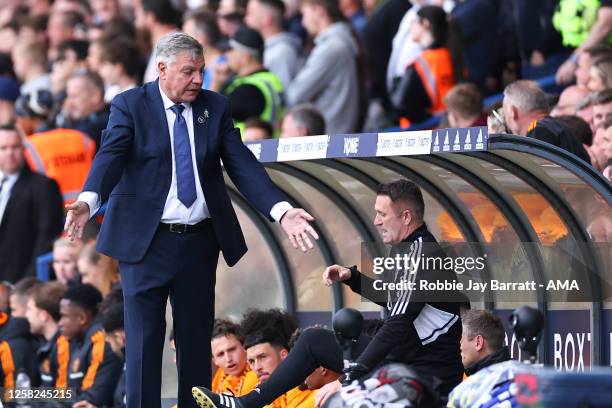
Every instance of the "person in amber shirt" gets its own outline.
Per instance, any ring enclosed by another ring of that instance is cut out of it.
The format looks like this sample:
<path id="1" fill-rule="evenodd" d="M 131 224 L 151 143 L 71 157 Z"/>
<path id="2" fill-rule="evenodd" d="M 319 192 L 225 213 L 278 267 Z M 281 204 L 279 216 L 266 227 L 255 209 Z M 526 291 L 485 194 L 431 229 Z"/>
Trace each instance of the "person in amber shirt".
<path id="1" fill-rule="evenodd" d="M 214 325 L 211 343 L 212 355 L 213 362 L 218 368 L 214 376 L 212 383 L 212 390 L 217 393 L 230 393 L 236 396 L 241 396 L 246 394 L 253 390 L 258 382 L 257 377 L 247 363 L 247 354 L 243 344 L 243 338 L 240 333 L 240 326 L 228 320 L 217 319 Z"/>

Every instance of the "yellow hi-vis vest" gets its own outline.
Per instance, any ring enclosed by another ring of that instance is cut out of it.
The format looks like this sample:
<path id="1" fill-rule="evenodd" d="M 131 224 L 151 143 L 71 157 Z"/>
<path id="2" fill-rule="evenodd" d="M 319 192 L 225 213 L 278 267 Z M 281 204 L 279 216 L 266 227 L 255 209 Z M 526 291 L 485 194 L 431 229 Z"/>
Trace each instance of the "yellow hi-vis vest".
<path id="1" fill-rule="evenodd" d="M 557 11 L 554 13 L 552 22 L 555 29 L 561 33 L 562 37 L 563 45 L 570 46 L 575 48 L 580 46 L 586 39 L 591 28 L 595 22 L 600 4 L 600 0 L 560 0 Z"/>
<path id="2" fill-rule="evenodd" d="M 274 73 L 266 71 L 263 71 L 240 77 L 235 78 L 226 89 L 223 93 L 230 94 L 239 86 L 248 84 L 257 87 L 264 97 L 265 101 L 265 107 L 259 117 L 260 120 L 270 123 L 275 130 L 274 137 L 279 137 L 279 131 L 283 113 L 283 94 L 284 88 L 279 78 Z M 235 122 L 235 126 L 239 128 L 244 136 L 245 122 Z"/>

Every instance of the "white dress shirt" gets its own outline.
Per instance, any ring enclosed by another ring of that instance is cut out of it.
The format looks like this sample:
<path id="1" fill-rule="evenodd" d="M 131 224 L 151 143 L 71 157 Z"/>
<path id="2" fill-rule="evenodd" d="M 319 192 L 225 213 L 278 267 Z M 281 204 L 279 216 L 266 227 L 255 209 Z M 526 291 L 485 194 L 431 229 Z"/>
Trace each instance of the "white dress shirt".
<path id="1" fill-rule="evenodd" d="M 8 175 L 0 190 L 0 223 L 2 222 L 3 216 L 13 187 L 19 177 L 19 173 L 14 173 L 16 174 Z M 0 183 L 4 179 L 5 175 L 0 171 Z"/>
<path id="2" fill-rule="evenodd" d="M 172 154 L 172 177 L 170 189 L 167 197 L 162 215 L 161 222 L 165 223 L 196 224 L 210 216 L 202 188 L 196 162 L 194 135 L 193 112 L 190 103 L 182 103 L 185 108 L 182 113 L 187 125 L 190 142 L 192 161 L 196 184 L 196 200 L 188 209 L 178 198 L 175 157 L 174 152 L 174 139 L 173 135 L 174 123 L 176 115 L 170 108 L 176 104 L 168 98 L 160 86 L 160 91 L 165 111 L 170 138 Z M 78 196 L 78 201 L 84 201 L 89 205 L 91 218 L 99 209 L 101 204 L 97 193 L 93 192 L 83 192 Z M 293 208 L 288 202 L 284 201 L 274 204 L 269 215 L 279 223 L 281 218 L 287 210 Z"/>

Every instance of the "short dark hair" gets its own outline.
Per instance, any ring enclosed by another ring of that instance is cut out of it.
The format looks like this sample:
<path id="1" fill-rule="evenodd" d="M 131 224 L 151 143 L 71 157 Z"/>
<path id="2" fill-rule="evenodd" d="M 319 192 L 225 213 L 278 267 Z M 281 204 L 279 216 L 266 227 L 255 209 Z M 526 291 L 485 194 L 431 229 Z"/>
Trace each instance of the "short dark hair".
<path id="1" fill-rule="evenodd" d="M 289 342 L 292 335 L 298 327 L 296 319 L 292 316 L 278 309 L 263 310 L 249 309 L 243 316 L 241 323 L 241 328 L 244 338 L 244 347 L 247 349 L 258 344 L 269 342 L 273 347 L 289 349 Z"/>
<path id="2" fill-rule="evenodd" d="M 75 306 L 89 313 L 93 316 L 97 314 L 99 304 L 102 302 L 102 296 L 99 290 L 92 285 L 88 284 L 76 284 L 78 285 L 71 286 L 62 297 L 62 298 L 70 301 L 71 305 Z"/>
<path id="3" fill-rule="evenodd" d="M 125 37 L 129 38 L 135 41 L 137 36 L 135 27 L 132 21 L 130 21 L 123 17 L 115 17 L 107 22 L 104 26 L 103 34 L 102 38 Z"/>
<path id="4" fill-rule="evenodd" d="M 181 20 L 181 15 L 179 11 L 173 7 L 172 3 L 168 0 L 142 0 L 142 7 L 145 12 L 151 12 L 159 23 L 171 25 L 178 26 Z"/>
<path id="5" fill-rule="evenodd" d="M 14 294 L 20 296 L 28 296 L 32 295 L 37 288 L 43 285 L 43 282 L 34 277 L 25 277 L 18 281 L 15 285 L 13 289 L 11 294 Z M 13 125 L 13 129 L 1 129 L 4 130 L 16 130 Z"/>
<path id="6" fill-rule="evenodd" d="M 83 40 L 69 40 L 60 44 L 58 48 L 58 58 L 64 58 L 66 51 L 71 50 L 75 53 L 78 61 L 83 61 L 87 58 L 89 46 L 89 41 Z"/>
<path id="7" fill-rule="evenodd" d="M 275 21 L 278 25 L 282 25 L 286 8 L 285 3 L 281 0 L 258 0 L 261 4 L 274 11 L 276 15 Z"/>
<path id="8" fill-rule="evenodd" d="M 612 46 L 607 44 L 601 43 L 590 47 L 584 50 L 585 53 L 589 54 L 592 60 L 596 60 L 607 56 L 612 55 Z"/>
<path id="9" fill-rule="evenodd" d="M 305 128 L 307 132 L 307 135 L 324 135 L 326 131 L 326 125 L 324 117 L 314 105 L 309 103 L 296 105 L 287 112 L 286 115 L 291 115 L 292 119 L 297 125 Z"/>
<path id="10" fill-rule="evenodd" d="M 329 18 L 334 22 L 341 21 L 345 20 L 345 18 L 341 11 L 338 0 L 304 0 L 302 4 L 316 5 L 321 6 L 325 11 Z"/>
<path id="11" fill-rule="evenodd" d="M 185 16 L 184 21 L 193 20 L 197 30 L 205 35 L 210 45 L 217 47 L 222 38 L 222 34 L 219 28 L 216 15 L 212 12 L 204 8 L 199 8 L 189 12 Z"/>
<path id="12" fill-rule="evenodd" d="M 102 326 L 106 332 L 110 332 L 121 329 L 124 329 L 124 306 L 123 293 L 120 287 L 117 287 L 110 292 L 100 305 L 99 310 Z"/>
<path id="13" fill-rule="evenodd" d="M 74 27 L 79 24 L 83 24 L 84 23 L 84 19 L 81 13 L 80 13 L 76 11 L 60 11 L 62 12 L 57 12 L 62 15 L 63 19 L 62 20 L 64 26 L 67 27 Z"/>
<path id="14" fill-rule="evenodd" d="M 211 339 L 222 337 L 226 337 L 232 335 L 236 337 L 242 344 L 244 340 L 240 329 L 240 325 L 229 320 L 223 319 L 216 319 L 214 323 Z"/>
<path id="15" fill-rule="evenodd" d="M 69 79 L 78 78 L 83 78 L 87 81 L 93 86 L 100 91 L 101 95 L 104 96 L 105 90 L 104 82 L 100 76 L 96 72 L 92 71 L 86 71 L 82 72 L 78 72 L 71 75 Z"/>
<path id="16" fill-rule="evenodd" d="M 572 115 L 563 115 L 553 118 L 561 123 L 569 132 L 573 136 L 579 140 L 581 144 L 591 146 L 593 136 L 592 131 L 589 124 L 585 120 L 580 117 Z"/>
<path id="17" fill-rule="evenodd" d="M 505 332 L 500 318 L 490 311 L 484 310 L 468 310 L 461 315 L 462 325 L 463 323 L 464 333 L 468 339 L 472 340 L 476 335 L 480 335 L 486 339 L 491 352 L 495 352 L 499 350 L 503 347 L 504 336 Z"/>
<path id="18" fill-rule="evenodd" d="M 266 121 L 264 121 L 258 118 L 251 118 L 246 120 L 245 125 L 245 129 L 248 128 L 253 128 L 260 129 L 266 132 L 267 136 L 267 138 L 272 138 L 272 137 L 274 133 L 274 129 L 270 123 Z"/>
<path id="19" fill-rule="evenodd" d="M 593 101 L 593 105 L 598 105 L 607 104 L 611 102 L 612 102 L 612 88 L 611 88 L 598 92 L 595 96 Z"/>
<path id="20" fill-rule="evenodd" d="M 57 322 L 60 318 L 60 312 L 59 307 L 60 301 L 67 289 L 65 285 L 57 281 L 51 281 L 53 282 L 48 282 L 36 288 L 33 293 L 32 298 L 37 308 L 45 311 Z"/>
<path id="21" fill-rule="evenodd" d="M 379 184 L 377 191 L 377 195 L 381 195 L 388 196 L 393 203 L 400 201 L 406 204 L 418 221 L 422 221 L 424 218 L 424 202 L 421 190 L 415 183 L 405 179 L 400 179 L 387 183 Z"/>
<path id="22" fill-rule="evenodd" d="M 460 83 L 462 84 L 455 85 L 446 95 L 443 99 L 448 111 L 449 110 L 453 110 L 463 117 L 470 117 L 482 114 L 483 97 L 480 91 L 474 84 L 468 83 Z"/>
<path id="23" fill-rule="evenodd" d="M 137 78 L 141 71 L 141 60 L 139 56 L 140 51 L 137 45 L 132 39 L 125 37 L 114 37 L 100 42 L 101 50 L 101 60 L 114 64 L 119 64 L 130 78 Z"/>

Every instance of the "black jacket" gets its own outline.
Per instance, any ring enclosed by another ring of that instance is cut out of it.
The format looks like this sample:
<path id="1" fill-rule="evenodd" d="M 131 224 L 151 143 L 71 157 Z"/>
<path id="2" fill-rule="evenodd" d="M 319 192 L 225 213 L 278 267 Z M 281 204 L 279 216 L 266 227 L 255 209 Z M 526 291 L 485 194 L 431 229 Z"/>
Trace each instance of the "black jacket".
<path id="1" fill-rule="evenodd" d="M 35 276 L 35 257 L 51 251 L 54 239 L 59 236 L 63 228 L 63 200 L 57 182 L 45 176 L 32 172 L 26 165 L 13 187 L 0 223 L 0 279 L 15 282 L 26 276 Z"/>
<path id="2" fill-rule="evenodd" d="M 459 297 L 457 291 L 446 291 L 426 292 L 418 289 L 420 281 L 455 280 L 456 276 L 452 270 L 436 270 L 417 267 L 414 271 L 404 270 L 391 271 L 383 280 L 389 282 L 396 282 L 412 280 L 416 283 L 417 290 L 397 290 L 386 292 L 374 289 L 374 280 L 353 268 L 350 279 L 344 281 L 352 290 L 386 308 L 388 313 L 382 325 L 356 362 L 371 370 L 375 368 L 383 362 L 400 362 L 429 373 L 439 378 L 443 382 L 437 391 L 446 396 L 462 379 L 463 369 L 460 352 L 461 324 L 459 313 Z M 403 241 L 403 245 L 393 247 L 390 256 L 407 254 L 415 259 L 430 257 L 446 257 L 433 236 L 424 224 Z M 386 299 L 381 299 L 381 292 Z"/>
<path id="3" fill-rule="evenodd" d="M 483 358 L 465 369 L 466 375 L 470 376 L 487 367 L 495 364 L 510 360 L 511 356 L 508 347 L 504 346 L 499 350 Z"/>
<path id="4" fill-rule="evenodd" d="M 37 354 L 40 378 L 40 385 L 43 387 L 55 387 L 62 388 L 67 386 L 68 374 L 68 365 L 70 361 L 70 343 L 58 330 L 55 334 L 52 339 L 48 341 L 39 348 Z"/>
<path id="5" fill-rule="evenodd" d="M 553 117 L 545 117 L 544 119 L 538 120 L 536 126 L 527 133 L 527 137 L 532 137 L 535 139 L 543 141 L 556 146 L 569 152 L 577 156 L 588 164 L 591 164 L 590 157 L 580 141 L 568 131 L 569 130 Z"/>
<path id="6" fill-rule="evenodd" d="M 74 350 L 71 354 L 69 369 L 69 386 L 77 390 L 77 400 L 85 400 L 98 407 L 113 405 L 113 395 L 119 378 L 121 374 L 123 364 L 119 358 L 105 341 L 104 332 L 99 324 L 93 322 L 88 329 L 85 335 L 78 339 L 73 339 Z"/>
<path id="7" fill-rule="evenodd" d="M 36 349 L 35 339 L 31 336 L 28 323 L 25 319 L 10 317 L 4 313 L 0 313 L 0 387 L 6 388 L 31 386 L 37 384 Z"/>

